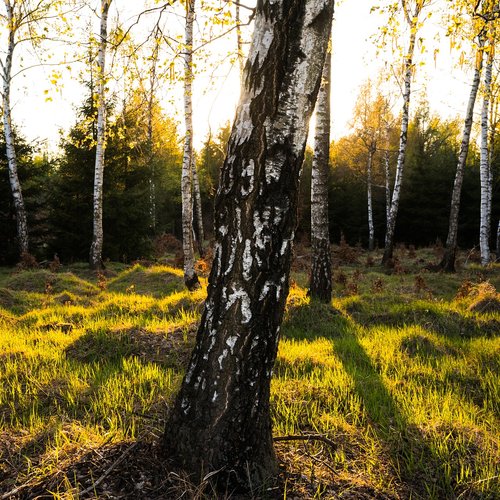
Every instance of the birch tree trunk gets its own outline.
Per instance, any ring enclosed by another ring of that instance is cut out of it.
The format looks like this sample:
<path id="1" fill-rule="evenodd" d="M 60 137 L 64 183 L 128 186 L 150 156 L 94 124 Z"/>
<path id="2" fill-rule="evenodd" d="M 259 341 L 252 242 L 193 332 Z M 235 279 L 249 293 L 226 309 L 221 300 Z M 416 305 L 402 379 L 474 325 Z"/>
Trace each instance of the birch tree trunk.
<path id="1" fill-rule="evenodd" d="M 369 251 L 373 251 L 374 249 L 375 236 L 373 214 L 372 191 L 372 168 L 374 152 L 373 148 L 370 148 L 368 153 L 367 170 L 367 205 L 368 217 L 369 239 L 369 243 L 368 245 Z"/>
<path id="2" fill-rule="evenodd" d="M 396 172 L 392 197 L 386 230 L 384 254 L 383 253 L 382 264 L 387 265 L 392 258 L 394 245 L 394 236 L 396 221 L 399 205 L 405 160 L 407 142 L 409 118 L 409 109 L 411 93 L 411 84 L 413 65 L 413 58 L 415 46 L 418 22 L 418 16 L 421 9 L 417 7 L 414 15 L 409 14 L 404 6 L 408 23 L 410 27 L 410 37 L 408 50 L 405 59 L 405 63 L 403 99 L 403 107 Z"/>
<path id="3" fill-rule="evenodd" d="M 312 167 L 311 194 L 311 228 L 312 262 L 309 291 L 311 297 L 328 303 L 331 299 L 332 288 L 331 255 L 329 233 L 328 200 L 329 159 L 330 139 L 330 103 L 331 81 L 331 51 L 328 50 L 325 60 L 322 77 L 322 84 L 318 95 L 316 107 L 316 124 L 314 153 Z"/>
<path id="4" fill-rule="evenodd" d="M 151 230 L 154 235 L 156 228 L 156 218 L 157 220 L 156 209 L 155 156 L 155 152 L 153 138 L 153 111 L 155 99 L 155 91 L 157 68 L 159 52 L 159 43 L 160 31 L 158 26 L 157 26 L 154 33 L 154 45 L 151 57 L 151 65 L 149 77 L 148 121 L 147 127 L 148 135 L 148 159 L 150 167 L 150 177 L 149 181 L 150 195 L 150 218 Z"/>
<path id="5" fill-rule="evenodd" d="M 385 197 L 386 219 L 386 232 L 390 217 L 391 198 L 390 179 L 390 162 L 389 151 L 385 151 L 384 158 L 385 182 Z"/>
<path id="6" fill-rule="evenodd" d="M 92 243 L 90 251 L 90 268 L 97 270 L 102 268 L 103 228 L 103 189 L 105 146 L 106 120 L 105 83 L 105 65 L 107 42 L 107 25 L 109 8 L 112 0 L 101 0 L 100 40 L 98 54 L 97 91 L 98 108 L 97 123 L 97 137 L 94 182 L 93 207 L 93 234 Z"/>
<path id="7" fill-rule="evenodd" d="M 12 126 L 10 96 L 11 86 L 13 57 L 16 44 L 15 38 L 16 34 L 18 20 L 14 13 L 14 6 L 17 4 L 11 4 L 10 0 L 5 0 L 7 15 L 8 39 L 5 61 L 1 62 L 2 77 L 2 99 L 3 123 L 9 179 L 12 193 L 16 220 L 19 251 L 21 256 L 26 253 L 29 253 L 29 242 L 27 218 L 17 166 L 17 158 L 15 148 L 15 140 Z"/>
<path id="8" fill-rule="evenodd" d="M 296 226 L 299 176 L 303 160 L 308 126 L 319 88 L 332 18 L 333 0 L 262 0 L 257 3 L 254 35 L 243 81 L 242 93 L 230 139 L 215 204 L 216 243 L 206 302 L 193 353 L 179 393 L 166 425 L 163 443 L 167 458 L 199 480 L 203 474 L 214 472 L 211 480 L 222 488 L 257 491 L 272 482 L 278 471 L 272 440 L 269 400 L 271 374 L 277 351 L 278 333 L 286 301 L 293 239 Z"/>
<path id="9" fill-rule="evenodd" d="M 496 259 L 498 263 L 500 260 L 500 219 L 498 222 L 496 237 Z"/>
<path id="10" fill-rule="evenodd" d="M 192 112 L 192 86 L 193 76 L 192 59 L 193 29 L 195 10 L 195 0 L 187 0 L 186 5 L 185 42 L 184 62 L 185 66 L 184 87 L 184 97 L 185 135 L 181 183 L 182 205 L 182 222 L 184 269 L 184 280 L 187 288 L 190 290 L 196 289 L 199 285 L 199 280 L 194 268 L 193 225 L 193 205 L 192 188 L 193 170 L 192 166 L 193 160 L 193 135 Z"/>
<path id="11" fill-rule="evenodd" d="M 201 258 L 205 257 L 204 256 L 204 234 L 203 221 L 202 210 L 201 195 L 199 181 L 195 159 L 194 151 L 192 154 L 193 161 L 192 162 L 192 179 L 193 183 L 194 205 L 194 209 L 196 226 L 196 232 L 195 232 L 197 241 L 198 251 Z"/>
<path id="12" fill-rule="evenodd" d="M 493 47 L 490 42 L 487 63 L 485 70 L 484 95 L 481 118 L 481 140 L 480 163 L 481 205 L 480 203 L 480 245 L 481 263 L 484 267 L 490 263 L 490 249 L 489 242 L 491 226 L 492 179 L 492 176 L 488 144 L 489 136 L 488 132 L 489 128 L 489 108 L 491 89 L 493 58 Z"/>
<path id="13" fill-rule="evenodd" d="M 473 76 L 473 80 L 466 112 L 463 134 L 451 200 L 451 206 L 448 233 L 443 257 L 438 267 L 445 272 L 455 272 L 455 261 L 457 245 L 458 225 L 458 221 L 461 193 L 465 167 L 468 152 L 473 121 L 473 113 L 480 82 L 483 56 L 483 48 L 484 42 L 481 38 L 479 42 L 479 47 L 476 54 L 476 64 Z"/>

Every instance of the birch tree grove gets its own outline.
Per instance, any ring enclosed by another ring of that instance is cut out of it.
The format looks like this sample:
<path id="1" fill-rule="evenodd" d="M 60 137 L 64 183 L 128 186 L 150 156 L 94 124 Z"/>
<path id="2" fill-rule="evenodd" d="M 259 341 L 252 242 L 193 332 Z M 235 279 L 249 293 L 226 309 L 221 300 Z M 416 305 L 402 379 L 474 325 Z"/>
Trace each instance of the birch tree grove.
<path id="1" fill-rule="evenodd" d="M 382 264 L 387 265 L 392 258 L 394 245 L 394 235 L 402 185 L 407 143 L 409 118 L 409 111 L 411 91 L 411 83 L 414 65 L 413 60 L 417 34 L 419 26 L 419 17 L 423 9 L 429 2 L 429 0 L 415 0 L 412 10 L 409 0 L 401 0 L 403 12 L 406 22 L 410 30 L 409 44 L 404 57 L 403 109 L 402 113 L 399 145 L 395 178 L 385 238 L 385 246 L 382 260 Z"/>
<path id="2" fill-rule="evenodd" d="M 297 220 L 298 182 L 305 149 L 308 126 L 319 88 L 332 20 L 333 0 L 262 0 L 257 3 L 254 33 L 249 58 L 245 66 L 242 91 L 215 202 L 216 241 L 207 297 L 194 349 L 184 380 L 165 428 L 163 443 L 166 457 L 199 480 L 207 473 L 213 473 L 210 480 L 221 487 L 255 493 L 271 485 L 278 469 L 272 442 L 269 400 L 271 372 L 277 354 L 278 334 L 287 295 L 292 243 Z"/>
<path id="3" fill-rule="evenodd" d="M 316 111 L 316 121 L 315 142 L 312 169 L 311 192 L 311 230 L 312 264 L 309 291 L 310 296 L 328 303 L 331 299 L 332 287 L 331 257 L 329 231 L 328 200 L 329 159 L 330 143 L 330 103 L 331 81 L 331 50 L 328 50 L 323 70 L 322 83 L 317 100 Z"/>
<path id="4" fill-rule="evenodd" d="M 185 134 L 184 149 L 181 184 L 182 204 L 182 225 L 184 268 L 184 280 L 188 289 L 192 290 L 199 286 L 199 280 L 194 268 L 193 223 L 193 170 L 194 166 L 193 149 L 192 99 L 192 91 L 193 71 L 192 62 L 193 40 L 193 28 L 195 12 L 195 0 L 186 0 L 186 9 L 185 39 L 184 60 L 185 69 L 184 82 L 184 100 Z"/>
<path id="5" fill-rule="evenodd" d="M 93 232 L 92 243 L 90 251 L 90 267 L 93 269 L 100 269 L 102 265 L 103 233 L 103 189 L 105 146 L 106 120 L 105 83 L 106 77 L 105 73 L 106 69 L 107 29 L 109 8 L 112 0 L 101 0 L 100 38 L 99 43 L 97 73 L 97 98 L 98 104 L 97 108 L 98 112 L 97 117 L 97 139 L 94 178 L 93 211 Z"/>

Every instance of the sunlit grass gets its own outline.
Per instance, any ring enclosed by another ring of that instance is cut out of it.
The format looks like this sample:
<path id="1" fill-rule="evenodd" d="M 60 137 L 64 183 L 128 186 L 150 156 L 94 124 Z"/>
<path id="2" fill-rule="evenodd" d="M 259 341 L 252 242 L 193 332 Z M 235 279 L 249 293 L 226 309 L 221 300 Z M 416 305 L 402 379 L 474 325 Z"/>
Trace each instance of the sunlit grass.
<path id="1" fill-rule="evenodd" d="M 488 269 L 489 286 L 472 274 L 454 276 L 426 274 L 418 282 L 414 274 L 388 275 L 378 267 L 351 266 L 340 269 L 346 276 L 335 283 L 335 295 L 331 304 L 319 304 L 307 298 L 305 275 L 297 275 L 291 287 L 272 384 L 271 407 L 275 435 L 322 434 L 337 444 L 332 450 L 319 443 L 278 443 L 276 449 L 289 468 L 309 477 L 309 496 L 331 498 L 331 491 L 368 491 L 399 498 L 494 498 L 499 496 L 500 429 L 500 312 L 475 307 L 479 300 L 495 297 L 498 270 Z M 87 451 L 108 444 L 161 434 L 164 418 L 180 384 L 206 291 L 205 286 L 192 294 L 184 289 L 181 270 L 166 266 L 115 268 L 104 280 L 75 265 L 71 272 L 53 273 L 43 271 L 0 273 L 0 443 L 0 458 L 8 449 L 10 466 L 0 465 L 0 472 L 6 473 L 5 491 L 23 482 L 52 477 Z M 60 476 L 60 491 L 78 486 L 74 478 Z M 471 292 L 456 297 L 465 280 L 472 281 Z M 79 498 L 76 488 L 64 498 Z"/>

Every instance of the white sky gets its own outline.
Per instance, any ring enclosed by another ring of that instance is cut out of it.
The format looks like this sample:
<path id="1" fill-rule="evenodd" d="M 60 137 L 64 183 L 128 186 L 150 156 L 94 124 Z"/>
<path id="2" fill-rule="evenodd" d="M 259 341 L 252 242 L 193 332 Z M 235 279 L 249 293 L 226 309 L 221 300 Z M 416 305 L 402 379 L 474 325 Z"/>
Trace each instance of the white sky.
<path id="1" fill-rule="evenodd" d="M 344 0 L 336 9 L 333 31 L 332 90 L 332 138 L 338 138 L 347 132 L 360 85 L 369 77 L 376 78 L 380 67 L 384 66 L 383 56 L 377 56 L 371 37 L 376 31 L 381 19 L 377 14 L 370 14 L 371 0 Z M 59 92 L 52 89 L 47 80 L 52 68 L 29 70 L 16 81 L 12 98 L 14 122 L 30 140 L 46 139 L 52 151 L 58 146 L 60 129 L 67 130 L 75 121 L 74 107 L 81 103 L 86 93 L 78 80 L 79 68 L 74 68 L 71 73 L 64 72 L 63 87 Z M 211 63 L 207 66 L 203 61 L 198 60 L 198 67 L 206 66 L 207 71 L 197 77 L 194 86 L 195 146 L 199 149 L 210 128 L 214 132 L 228 120 L 232 120 L 239 95 L 239 78 L 237 66 L 232 67 L 227 63 Z M 418 67 L 416 80 L 413 85 L 414 92 L 412 106 L 414 110 L 422 90 L 426 89 L 431 108 L 446 118 L 464 114 L 468 91 L 467 77 L 462 70 L 454 69 L 450 56 L 448 41 L 442 36 L 436 66 L 432 57 L 425 54 L 419 57 L 426 60 L 424 67 Z M 176 117 L 182 127 L 182 103 L 181 82 L 174 87 L 164 84 L 164 107 L 166 112 Z M 234 32 L 210 48 L 222 60 L 236 44 Z M 430 47 L 435 32 L 438 28 L 437 21 L 434 17 L 425 34 Z M 182 33 L 182 20 L 180 16 L 173 16 L 168 19 L 170 27 Z M 125 0 L 115 0 L 114 7 L 122 11 L 121 18 L 125 20 L 124 10 L 131 9 Z M 46 102 L 45 89 L 51 89 L 52 102 Z M 180 59 L 176 64 L 178 70 L 183 69 Z M 254 4 L 256 0 L 245 0 L 248 5 Z M 399 113 L 399 106 L 395 105 L 394 113 Z M 97 17 L 93 21 L 97 30 Z M 431 46 L 428 53 L 434 52 Z M 134 6 L 140 10 L 138 3 Z"/>

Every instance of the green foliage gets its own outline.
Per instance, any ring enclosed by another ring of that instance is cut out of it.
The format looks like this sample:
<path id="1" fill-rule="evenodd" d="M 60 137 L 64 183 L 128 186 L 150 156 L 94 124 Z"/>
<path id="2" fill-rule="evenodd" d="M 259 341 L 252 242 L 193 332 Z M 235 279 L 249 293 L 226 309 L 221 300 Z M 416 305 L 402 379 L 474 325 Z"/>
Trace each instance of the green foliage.
<path id="1" fill-rule="evenodd" d="M 15 140 L 18 168 L 18 172 L 27 213 L 31 244 L 33 251 L 37 257 L 44 257 L 46 247 L 51 238 L 51 229 L 48 225 L 47 186 L 50 180 L 55 165 L 44 156 L 37 156 L 34 151 L 36 147 L 27 143 L 23 137 L 15 132 Z M 5 155 L 5 145 L 3 135 L 0 144 L 0 233 L 1 237 L 0 252 L 0 265 L 11 264 L 15 263 L 18 258 L 17 235 L 15 216 L 9 179 L 7 159 Z"/>
<path id="2" fill-rule="evenodd" d="M 148 256 L 151 249 L 151 240 L 154 235 L 165 231 L 176 232 L 176 221 L 180 216 L 180 178 L 181 158 L 176 127 L 173 121 L 162 116 L 157 105 L 153 106 L 153 144 L 149 141 L 147 127 L 147 109 L 140 93 L 135 93 L 125 102 L 121 113 L 109 125 L 105 161 L 103 210 L 104 242 L 104 258 L 125 261 Z M 89 99 L 80 110 L 79 120 L 62 143 L 63 154 L 53 178 L 51 195 L 52 207 L 51 221 L 54 229 L 54 240 L 51 245 L 51 250 L 58 253 L 62 260 L 86 260 L 89 251 L 92 234 L 92 216 L 93 182 L 95 158 L 95 113 L 93 101 Z M 153 185 L 156 212 L 154 229 L 152 219 L 152 193 Z"/>

